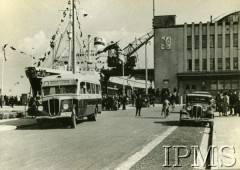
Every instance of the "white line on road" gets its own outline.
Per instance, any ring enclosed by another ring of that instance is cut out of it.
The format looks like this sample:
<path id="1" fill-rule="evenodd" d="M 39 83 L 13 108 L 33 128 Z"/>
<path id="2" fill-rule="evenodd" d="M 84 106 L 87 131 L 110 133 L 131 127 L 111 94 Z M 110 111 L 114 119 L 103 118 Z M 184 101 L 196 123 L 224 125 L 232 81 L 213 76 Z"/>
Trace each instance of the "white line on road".
<path id="1" fill-rule="evenodd" d="M 131 156 L 124 162 L 119 165 L 115 170 L 127 170 L 129 169 L 136 163 L 145 156 L 159 144 L 168 136 L 177 128 L 177 126 L 173 126 L 173 127 L 168 128 L 165 132 L 146 145 L 139 151 L 135 153 L 135 154 Z"/>

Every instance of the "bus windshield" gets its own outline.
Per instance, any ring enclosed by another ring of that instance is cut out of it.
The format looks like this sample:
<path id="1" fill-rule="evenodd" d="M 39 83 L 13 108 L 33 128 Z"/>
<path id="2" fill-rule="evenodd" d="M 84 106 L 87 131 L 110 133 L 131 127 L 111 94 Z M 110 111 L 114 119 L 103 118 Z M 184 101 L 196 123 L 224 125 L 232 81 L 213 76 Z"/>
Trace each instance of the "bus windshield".
<path id="1" fill-rule="evenodd" d="M 210 101 L 209 97 L 203 96 L 188 96 L 188 99 L 187 99 L 189 103 L 208 103 Z"/>
<path id="2" fill-rule="evenodd" d="M 43 94 L 44 96 L 48 95 L 59 94 L 76 94 L 77 90 L 77 85 L 64 85 L 60 86 L 55 86 L 43 87 Z"/>

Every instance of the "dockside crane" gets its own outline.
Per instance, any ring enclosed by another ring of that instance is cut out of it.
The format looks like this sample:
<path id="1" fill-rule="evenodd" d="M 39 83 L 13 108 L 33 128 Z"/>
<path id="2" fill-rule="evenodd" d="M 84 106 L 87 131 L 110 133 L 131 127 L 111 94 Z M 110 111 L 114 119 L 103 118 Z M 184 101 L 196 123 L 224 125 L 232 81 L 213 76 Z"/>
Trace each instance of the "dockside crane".
<path id="1" fill-rule="evenodd" d="M 144 45 L 149 42 L 149 40 L 154 36 L 154 32 L 152 29 L 152 31 L 146 34 L 141 37 L 136 39 L 124 48 L 123 47 L 123 51 L 118 45 L 118 42 L 112 44 L 106 47 L 102 52 L 107 52 L 108 50 L 108 57 L 107 61 L 109 69 L 102 69 L 101 72 L 101 78 L 103 90 L 106 94 L 106 92 L 108 85 L 109 80 L 111 76 L 124 76 L 130 76 L 128 75 L 134 76 L 134 66 L 135 68 L 137 62 L 137 58 L 134 54 Z M 122 55 L 123 59 L 120 59 L 120 55 Z"/>

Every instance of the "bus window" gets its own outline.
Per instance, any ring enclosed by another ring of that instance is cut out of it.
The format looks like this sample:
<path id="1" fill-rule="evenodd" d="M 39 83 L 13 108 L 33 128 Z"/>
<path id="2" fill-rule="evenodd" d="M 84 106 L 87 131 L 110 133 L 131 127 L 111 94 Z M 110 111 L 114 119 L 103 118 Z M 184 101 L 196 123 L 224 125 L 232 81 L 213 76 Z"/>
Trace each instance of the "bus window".
<path id="1" fill-rule="evenodd" d="M 95 84 L 91 84 L 92 95 L 93 94 L 95 94 Z"/>
<path id="2" fill-rule="evenodd" d="M 61 86 L 57 86 L 47 87 L 43 87 L 43 94 L 44 96 L 48 95 L 59 94 L 65 94 L 67 93 L 76 94 L 77 88 L 77 86 L 75 85 L 65 85 Z"/>
<path id="3" fill-rule="evenodd" d="M 80 94 L 85 94 L 86 86 L 85 87 L 85 82 L 80 82 Z"/>
<path id="4" fill-rule="evenodd" d="M 91 87 L 90 83 L 86 83 L 86 87 L 87 89 L 86 93 L 91 94 Z"/>
<path id="5" fill-rule="evenodd" d="M 99 94 L 99 85 L 96 85 L 96 94 Z"/>

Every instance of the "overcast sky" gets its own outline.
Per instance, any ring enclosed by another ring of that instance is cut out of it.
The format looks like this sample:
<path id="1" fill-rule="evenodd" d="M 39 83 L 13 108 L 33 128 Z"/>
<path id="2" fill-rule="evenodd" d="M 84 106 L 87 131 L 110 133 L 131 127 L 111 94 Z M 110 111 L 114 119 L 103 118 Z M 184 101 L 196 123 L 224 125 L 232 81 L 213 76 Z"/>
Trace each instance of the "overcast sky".
<path id="1" fill-rule="evenodd" d="M 62 10 L 64 10 L 69 0 L 0 0 L 0 45 L 2 46 L 7 43 L 11 46 L 15 47 L 19 50 L 26 52 L 35 56 L 40 57 L 46 52 L 49 47 L 49 43 L 52 36 L 56 31 L 62 17 Z M 79 14 L 85 11 L 89 15 L 81 20 L 83 35 L 86 38 L 88 34 L 105 38 L 109 41 L 116 41 L 120 40 L 120 47 L 123 48 L 135 39 L 135 37 L 139 37 L 151 31 L 153 14 L 153 0 L 79 0 L 81 6 L 78 5 Z M 155 15 L 177 15 L 176 22 L 179 24 L 197 22 L 209 22 L 211 14 L 215 18 L 225 14 L 240 10 L 240 0 L 155 0 Z M 10 95 L 18 95 L 29 92 L 30 87 L 24 71 L 25 67 L 31 66 L 32 62 L 31 58 L 12 50 L 6 50 L 7 63 L 5 61 L 4 80 L 4 93 Z M 142 69 L 144 66 L 144 47 L 138 51 L 139 65 Z M 149 67 L 153 67 L 153 42 L 148 49 L 149 63 Z M 2 57 L 0 63 L 0 72 L 2 77 Z M 3 58 L 2 50 L 0 54 Z M 20 78 L 22 74 L 25 78 Z"/>

